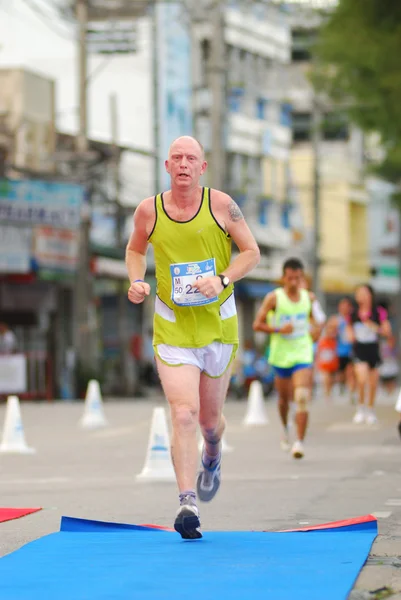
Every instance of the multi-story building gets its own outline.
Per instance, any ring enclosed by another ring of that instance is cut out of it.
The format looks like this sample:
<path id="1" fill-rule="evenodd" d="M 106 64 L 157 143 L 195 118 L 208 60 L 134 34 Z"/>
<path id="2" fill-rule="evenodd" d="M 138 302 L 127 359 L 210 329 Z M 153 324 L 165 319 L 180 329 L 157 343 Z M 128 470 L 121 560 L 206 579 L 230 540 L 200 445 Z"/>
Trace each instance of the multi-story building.
<path id="1" fill-rule="evenodd" d="M 55 84 L 52 80 L 23 69 L 0 69 L 0 114 L 8 135 L 6 162 L 12 164 L 15 170 L 49 173 L 54 169 L 55 133 Z"/>
<path id="2" fill-rule="evenodd" d="M 333 310 L 340 295 L 352 292 L 358 283 L 369 280 L 368 225 L 368 196 L 364 180 L 364 141 L 362 133 L 348 123 L 342 112 L 320 101 L 319 107 L 321 127 L 318 144 L 314 144 L 312 138 L 313 122 L 316 117 L 316 96 L 309 79 L 311 64 L 310 48 L 321 22 L 321 17 L 315 11 L 297 8 L 289 14 L 292 34 L 292 63 L 287 69 L 285 85 L 292 110 L 293 146 L 291 152 L 291 168 L 307 226 L 312 230 L 314 219 L 313 199 L 314 195 L 314 164 L 317 156 L 320 167 L 319 203 L 320 209 L 320 281 L 328 310 Z M 311 255 L 309 265 L 314 259 Z"/>
<path id="3" fill-rule="evenodd" d="M 48 79 L 24 69 L 3 69 L 0 73 L 0 104 L 5 133 L 2 140 L 5 149 L 3 171 L 0 181 L 0 307 L 1 319 L 7 322 L 17 335 L 19 350 L 27 362 L 26 388 L 18 391 L 31 397 L 43 397 L 55 394 L 68 396 L 74 393 L 74 298 L 79 252 L 79 233 L 83 208 L 89 209 L 88 194 L 77 181 L 77 166 L 82 159 L 75 151 L 76 143 L 74 136 L 55 132 L 54 111 L 55 83 Z M 110 144 L 89 140 L 88 186 L 86 191 L 90 193 L 92 218 L 90 271 L 87 275 L 87 283 L 91 288 L 88 325 L 94 333 L 95 345 L 114 357 L 118 352 L 116 291 L 118 279 L 127 281 L 122 244 L 118 242 L 116 233 L 115 148 Z M 122 166 L 121 179 L 127 170 L 131 175 L 141 167 L 141 161 L 152 162 L 154 158 L 131 153 L 128 147 L 119 147 Z M 141 310 L 126 312 L 125 330 L 128 337 L 141 329 Z M 121 185 L 121 201 L 130 193 L 126 185 Z"/>
<path id="4" fill-rule="evenodd" d="M 55 86 L 53 81 L 25 69 L 1 69 L 0 74 L 0 105 L 7 134 L 0 189 L 0 310 L 2 317 L 17 334 L 19 351 L 26 361 L 26 382 L 20 392 L 33 397 L 43 397 L 54 392 L 52 384 L 60 373 L 63 354 L 71 343 L 67 324 L 71 322 L 72 300 L 72 282 L 78 256 L 78 231 L 84 194 L 81 186 L 57 177 L 55 171 Z"/>
<path id="5" fill-rule="evenodd" d="M 400 214 L 392 200 L 392 196 L 396 190 L 394 185 L 378 178 L 370 177 L 367 182 L 367 186 L 370 196 L 368 215 L 369 239 L 369 252 L 372 278 L 371 283 L 379 297 L 386 297 L 393 301 L 400 288 L 399 257 Z"/>
<path id="6" fill-rule="evenodd" d="M 261 261 L 256 270 L 236 285 L 242 341 L 251 335 L 253 317 L 261 298 L 274 287 L 281 274 L 281 263 L 294 244 L 293 223 L 299 225 L 299 216 L 294 198 L 289 169 L 291 138 L 290 107 L 281 89 L 280 73 L 291 57 L 291 37 L 285 14 L 277 7 L 232 2 L 225 10 L 221 33 L 224 38 L 226 50 L 226 79 L 227 99 L 225 131 L 226 154 L 225 159 L 226 189 L 242 209 L 261 249 Z M 194 28 L 193 45 L 193 79 L 196 134 L 209 153 L 211 146 L 211 108 L 213 100 L 210 85 L 210 27 L 202 19 Z"/>

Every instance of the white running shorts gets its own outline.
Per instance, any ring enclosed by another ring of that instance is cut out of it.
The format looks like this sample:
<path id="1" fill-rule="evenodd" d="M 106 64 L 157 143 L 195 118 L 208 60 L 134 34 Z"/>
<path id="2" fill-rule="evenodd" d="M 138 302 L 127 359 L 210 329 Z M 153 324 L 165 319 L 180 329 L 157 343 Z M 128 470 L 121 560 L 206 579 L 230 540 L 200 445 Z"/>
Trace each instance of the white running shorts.
<path id="1" fill-rule="evenodd" d="M 224 344 L 220 342 L 213 342 L 207 346 L 200 348 L 187 348 L 177 347 L 165 344 L 160 344 L 155 347 L 156 354 L 163 362 L 171 366 L 192 365 L 198 368 L 209 376 L 214 378 L 222 376 L 227 369 L 235 355 L 236 349 L 236 345 L 232 344 Z"/>

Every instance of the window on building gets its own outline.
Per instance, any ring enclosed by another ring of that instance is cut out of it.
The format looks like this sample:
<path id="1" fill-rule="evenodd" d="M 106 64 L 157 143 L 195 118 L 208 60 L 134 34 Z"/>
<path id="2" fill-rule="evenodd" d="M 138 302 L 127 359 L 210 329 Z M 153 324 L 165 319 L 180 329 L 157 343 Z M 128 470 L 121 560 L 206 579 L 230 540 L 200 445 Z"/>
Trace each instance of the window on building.
<path id="1" fill-rule="evenodd" d="M 287 203 L 286 203 L 282 205 L 281 212 L 281 221 L 282 227 L 286 229 L 290 229 L 291 223 L 290 224 L 291 210 L 291 205 Z"/>
<path id="2" fill-rule="evenodd" d="M 307 141 L 311 139 L 312 119 L 311 113 L 307 112 L 292 112 L 292 118 L 293 140 L 296 142 Z"/>
<path id="3" fill-rule="evenodd" d="M 269 221 L 269 213 L 270 199 L 268 198 L 261 198 L 258 205 L 258 220 L 259 224 L 264 225 L 268 225 Z"/>
<path id="4" fill-rule="evenodd" d="M 227 174 L 229 186 L 229 190 L 234 190 L 239 187 L 238 182 L 239 176 L 238 178 L 237 161 L 237 156 L 233 153 L 227 153 Z"/>
<path id="5" fill-rule="evenodd" d="M 343 141 L 349 139 L 349 125 L 347 117 L 343 112 L 336 112 L 328 113 L 324 116 L 322 125 L 323 133 L 323 139 L 330 141 Z"/>
<path id="6" fill-rule="evenodd" d="M 241 181 L 244 188 L 246 188 L 247 185 L 249 180 L 250 172 L 249 166 L 250 158 L 249 156 L 243 155 L 241 158 L 241 163 L 240 167 L 241 175 Z"/>
<path id="7" fill-rule="evenodd" d="M 244 83 L 246 79 L 247 73 L 247 54 L 248 54 L 245 50 L 241 49 L 239 53 L 239 63 L 240 75 L 242 83 Z"/>
<path id="8" fill-rule="evenodd" d="M 201 65 L 202 81 L 204 86 L 207 87 L 208 71 L 208 67 L 210 56 L 210 42 L 207 38 L 200 41 L 200 59 Z"/>
<path id="9" fill-rule="evenodd" d="M 316 30 L 304 29 L 293 29 L 292 32 L 292 62 L 303 62 L 311 60 L 311 49 L 316 39 Z"/>
<path id="10" fill-rule="evenodd" d="M 237 202 L 240 207 L 242 207 L 245 201 L 245 188 L 246 188 L 244 172 L 244 161 L 245 157 L 241 155 L 233 153 L 229 153 L 227 159 L 227 174 L 229 186 L 229 192 L 233 199 Z"/>
<path id="11" fill-rule="evenodd" d="M 244 93 L 244 89 L 239 87 L 233 87 L 229 90 L 228 97 L 228 105 L 230 112 L 234 112 L 236 113 L 241 111 L 241 109 Z"/>
<path id="12" fill-rule="evenodd" d="M 209 60 L 210 56 L 210 41 L 207 39 L 203 39 L 201 42 L 201 56 L 202 62 L 207 64 Z"/>
<path id="13" fill-rule="evenodd" d="M 281 107 L 280 114 L 280 124 L 286 127 L 291 127 L 292 125 L 292 105 L 288 103 L 282 103 L 280 109 Z"/>
<path id="14" fill-rule="evenodd" d="M 258 98 L 256 101 L 256 118 L 261 120 L 265 120 L 267 116 L 267 112 L 266 110 L 267 106 L 267 102 L 266 99 L 262 98 Z"/>

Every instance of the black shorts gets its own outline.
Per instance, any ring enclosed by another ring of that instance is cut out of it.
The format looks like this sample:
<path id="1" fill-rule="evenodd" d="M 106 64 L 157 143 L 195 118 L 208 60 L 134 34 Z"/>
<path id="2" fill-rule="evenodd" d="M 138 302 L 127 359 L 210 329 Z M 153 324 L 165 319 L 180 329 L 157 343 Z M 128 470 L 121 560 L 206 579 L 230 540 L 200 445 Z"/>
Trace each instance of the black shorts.
<path id="1" fill-rule="evenodd" d="M 362 363 L 367 363 L 370 369 L 374 369 L 379 367 L 381 363 L 379 345 L 378 343 L 355 343 L 353 351 L 353 361 L 355 364 Z"/>
<path id="2" fill-rule="evenodd" d="M 380 381 L 383 383 L 389 383 L 396 382 L 397 380 L 397 375 L 391 376 L 386 375 L 384 376 L 380 376 Z"/>
<path id="3" fill-rule="evenodd" d="M 350 356 L 339 356 L 339 367 L 338 371 L 340 372 L 344 372 L 349 364 L 351 364 L 352 360 Z"/>

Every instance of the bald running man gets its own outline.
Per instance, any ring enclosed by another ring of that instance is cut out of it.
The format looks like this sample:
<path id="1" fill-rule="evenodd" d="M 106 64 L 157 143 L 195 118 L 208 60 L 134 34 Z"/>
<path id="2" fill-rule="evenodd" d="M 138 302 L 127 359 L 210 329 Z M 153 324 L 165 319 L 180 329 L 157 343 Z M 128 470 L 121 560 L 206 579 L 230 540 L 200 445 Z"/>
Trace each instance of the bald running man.
<path id="1" fill-rule="evenodd" d="M 127 246 L 126 263 L 131 284 L 128 293 L 129 300 L 135 304 L 141 303 L 150 292 L 150 285 L 144 281 L 146 269 L 146 255 L 149 242 L 154 247 L 157 287 L 155 303 L 153 344 L 159 376 L 170 407 L 173 431 L 171 451 L 179 492 L 180 506 L 176 515 L 174 526 L 184 539 L 202 538 L 197 498 L 205 502 L 212 500 L 219 488 L 221 479 L 221 441 L 225 427 L 223 408 L 231 373 L 231 365 L 238 346 L 238 327 L 233 283 L 247 275 L 259 262 L 260 255 L 258 246 L 238 206 L 232 198 L 221 191 L 200 186 L 200 178 L 207 169 L 203 147 L 195 138 L 185 136 L 175 140 L 171 145 L 165 167 L 171 178 L 171 189 L 141 202 L 134 213 L 134 228 Z M 198 452 L 196 435 L 198 422 L 204 439 L 201 467 L 198 477 Z M 232 239 L 240 251 L 238 256 L 231 262 Z"/>

